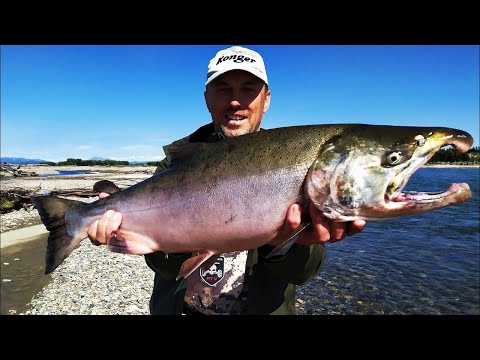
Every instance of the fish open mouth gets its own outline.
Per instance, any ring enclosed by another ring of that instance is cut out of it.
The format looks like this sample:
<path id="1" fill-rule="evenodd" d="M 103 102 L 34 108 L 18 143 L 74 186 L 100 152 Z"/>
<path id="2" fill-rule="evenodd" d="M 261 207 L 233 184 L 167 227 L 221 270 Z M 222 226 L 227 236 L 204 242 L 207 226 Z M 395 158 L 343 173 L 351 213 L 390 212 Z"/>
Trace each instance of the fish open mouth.
<path id="1" fill-rule="evenodd" d="M 470 188 L 467 183 L 453 183 L 446 191 L 440 192 L 420 192 L 414 191 L 404 192 L 402 191 L 411 175 L 422 166 L 441 148 L 449 145 L 462 153 L 467 152 L 473 143 L 473 139 L 470 135 L 465 133 L 456 135 L 446 134 L 431 139 L 432 144 L 430 147 L 431 151 L 424 152 L 423 156 L 420 156 L 391 180 L 386 189 L 384 198 L 386 206 L 395 209 L 400 207 L 411 208 L 415 208 L 418 212 L 426 210 L 432 210 L 468 200 L 472 196 Z"/>
<path id="2" fill-rule="evenodd" d="M 466 183 L 453 183 L 445 192 L 420 192 L 414 191 L 404 192 L 400 192 L 392 197 L 385 196 L 385 202 L 404 203 L 427 204 L 435 203 L 444 204 L 451 204 L 464 201 L 471 197 L 471 191 L 469 185 Z"/>
<path id="3" fill-rule="evenodd" d="M 424 213 L 466 201 L 473 196 L 468 183 L 452 183 L 446 191 L 434 192 L 404 191 L 405 186 L 413 174 L 434 156 L 442 147 L 451 146 L 462 153 L 468 152 L 474 142 L 470 134 L 460 130 L 447 128 L 397 128 L 401 141 L 389 142 L 376 148 L 373 140 L 361 140 L 357 149 L 351 150 L 345 155 L 336 157 L 331 154 L 338 153 L 343 149 L 334 142 L 324 149 L 325 159 L 315 164 L 316 178 L 312 177 L 312 190 L 307 194 L 315 199 L 317 207 L 322 210 L 325 216 L 336 221 L 375 220 Z M 329 191 L 325 191 L 325 186 Z"/>

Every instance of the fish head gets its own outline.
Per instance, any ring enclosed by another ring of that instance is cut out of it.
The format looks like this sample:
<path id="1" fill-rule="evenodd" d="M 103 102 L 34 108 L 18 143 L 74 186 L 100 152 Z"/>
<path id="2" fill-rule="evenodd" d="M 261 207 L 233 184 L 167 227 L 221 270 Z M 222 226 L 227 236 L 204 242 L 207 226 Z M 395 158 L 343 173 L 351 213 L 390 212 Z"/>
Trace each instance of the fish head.
<path id="1" fill-rule="evenodd" d="M 473 137 L 465 131 L 448 128 L 393 126 L 382 126 L 357 124 L 348 127 L 322 146 L 316 159 L 308 171 L 305 189 L 307 198 L 328 217 L 337 221 L 350 221 L 358 219 L 372 220 L 414 214 L 429 211 L 467 200 L 471 197 L 471 192 L 467 183 L 453 184 L 447 191 L 440 193 L 414 192 L 402 192 L 412 174 L 425 163 L 442 147 L 450 145 L 461 152 L 466 152 L 473 144 Z"/>

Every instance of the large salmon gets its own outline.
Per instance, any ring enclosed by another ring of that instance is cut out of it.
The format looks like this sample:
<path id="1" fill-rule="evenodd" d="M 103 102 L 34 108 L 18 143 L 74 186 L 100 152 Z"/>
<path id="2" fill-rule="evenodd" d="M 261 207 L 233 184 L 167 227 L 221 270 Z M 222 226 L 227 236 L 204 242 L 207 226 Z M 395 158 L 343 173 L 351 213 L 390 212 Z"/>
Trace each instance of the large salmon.
<path id="1" fill-rule="evenodd" d="M 89 203 L 48 196 L 35 198 L 34 202 L 49 233 L 46 260 L 46 275 L 54 270 L 87 235 L 87 228 L 110 208 L 123 214 L 123 220 L 117 236 L 109 241 L 108 247 L 111 251 L 130 254 L 145 254 L 157 251 L 168 253 L 192 252 L 200 254 L 199 261 L 194 260 L 181 275 L 186 275 L 212 255 L 260 247 L 273 239 L 283 224 L 289 206 L 298 201 L 306 209 L 306 202 L 312 202 L 328 217 L 337 221 L 348 221 L 358 219 L 372 220 L 421 213 L 465 201 L 471 197 L 469 186 L 464 183 L 454 184 L 443 193 L 430 194 L 421 192 L 407 193 L 402 191 L 412 173 L 430 159 L 442 146 L 451 145 L 464 153 L 474 144 L 471 135 L 463 131 L 449 128 L 365 125 L 361 123 L 360 124 L 296 126 L 272 129 L 210 143 L 187 143 L 180 140 L 164 150 L 172 163 L 169 169 L 101 200 Z"/>

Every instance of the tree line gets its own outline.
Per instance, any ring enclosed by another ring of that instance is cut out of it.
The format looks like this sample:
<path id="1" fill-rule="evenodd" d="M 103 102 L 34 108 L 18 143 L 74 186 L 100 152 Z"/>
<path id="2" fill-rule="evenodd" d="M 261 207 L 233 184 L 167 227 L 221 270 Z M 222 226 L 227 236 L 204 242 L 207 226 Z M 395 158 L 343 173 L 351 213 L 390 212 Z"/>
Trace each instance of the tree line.
<path id="1" fill-rule="evenodd" d="M 465 153 L 461 153 L 458 151 L 450 147 L 451 148 L 441 149 L 429 160 L 429 163 L 454 163 L 463 162 L 476 164 L 480 163 L 480 147 L 474 147 L 470 149 Z"/>
<path id="2" fill-rule="evenodd" d="M 123 165 L 121 166 L 129 165 L 128 161 L 106 160 L 86 160 L 73 158 L 69 158 L 65 161 L 59 162 L 56 165 L 61 166 L 82 166 L 103 165 L 118 166 Z M 56 164 L 54 162 L 53 164 L 54 166 Z"/>

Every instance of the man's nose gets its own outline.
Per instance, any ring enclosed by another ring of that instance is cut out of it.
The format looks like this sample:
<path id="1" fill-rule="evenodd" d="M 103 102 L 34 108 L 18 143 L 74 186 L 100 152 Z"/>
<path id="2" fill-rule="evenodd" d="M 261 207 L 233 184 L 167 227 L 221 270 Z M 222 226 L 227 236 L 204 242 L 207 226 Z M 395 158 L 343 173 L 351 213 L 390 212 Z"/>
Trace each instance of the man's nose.
<path id="1" fill-rule="evenodd" d="M 233 108 L 237 108 L 241 107 L 241 103 L 240 101 L 236 99 L 232 99 L 230 102 L 230 106 Z"/>

